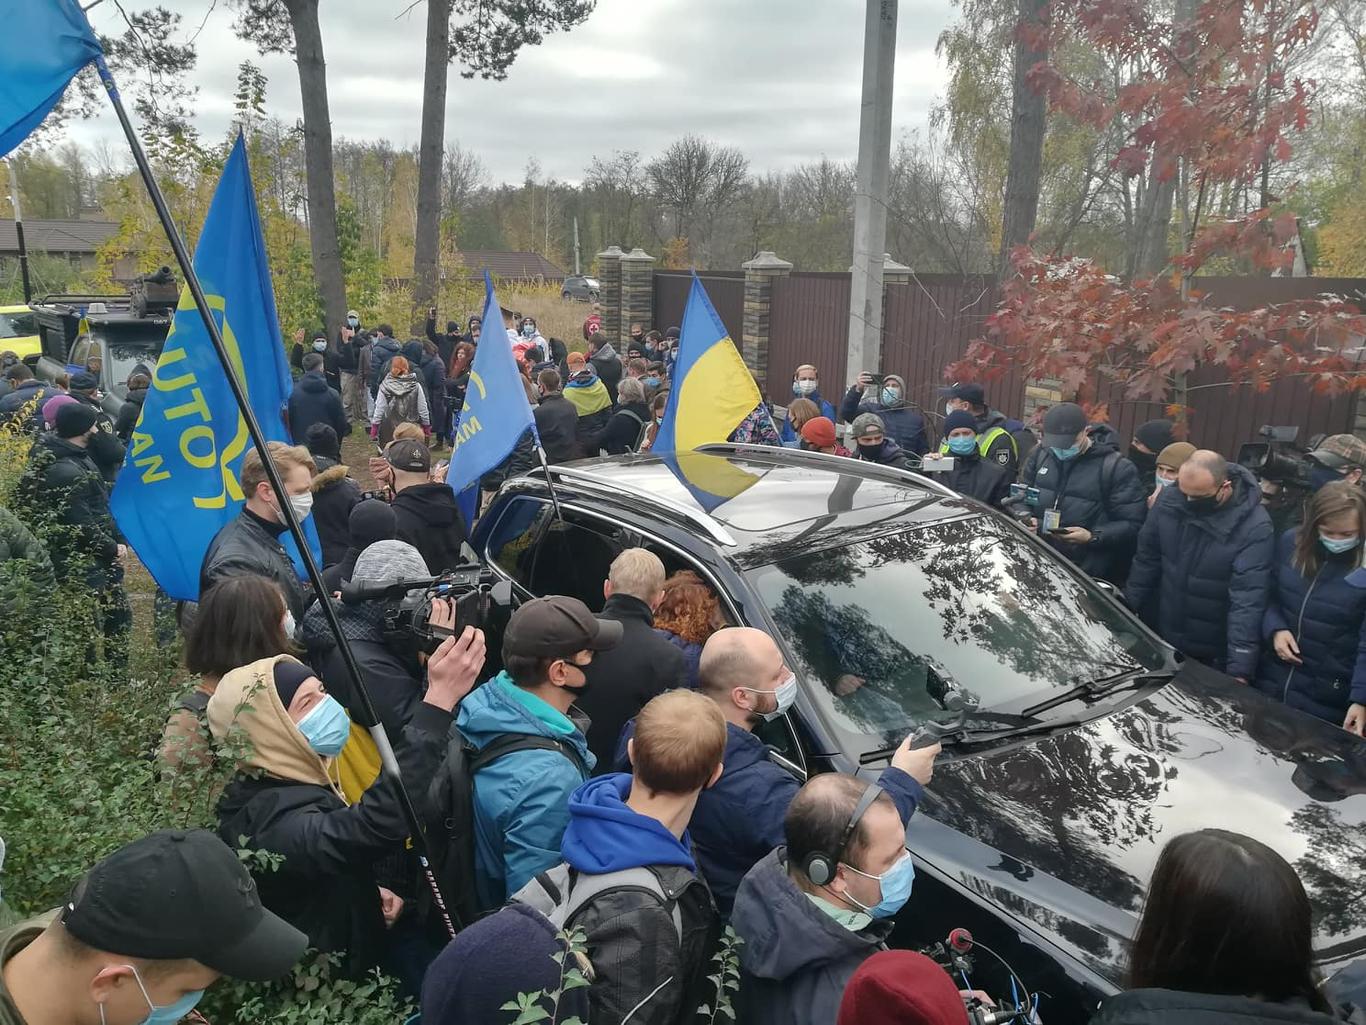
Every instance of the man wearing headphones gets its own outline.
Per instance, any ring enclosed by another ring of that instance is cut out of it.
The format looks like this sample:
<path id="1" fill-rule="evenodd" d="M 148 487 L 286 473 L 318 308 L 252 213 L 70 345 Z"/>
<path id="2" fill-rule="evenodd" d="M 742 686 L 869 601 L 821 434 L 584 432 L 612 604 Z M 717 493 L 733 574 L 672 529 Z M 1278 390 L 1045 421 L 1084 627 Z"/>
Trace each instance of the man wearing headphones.
<path id="1" fill-rule="evenodd" d="M 776 849 L 745 876 L 737 892 L 732 923 L 740 940 L 741 983 L 737 1008 L 738 1020 L 755 1025 L 834 1025 L 845 985 L 862 962 L 883 947 L 893 927 L 892 918 L 909 897 L 914 876 L 904 824 L 892 798 L 876 784 L 838 773 L 826 773 L 809 779 L 791 803 L 783 825 L 788 846 Z"/>

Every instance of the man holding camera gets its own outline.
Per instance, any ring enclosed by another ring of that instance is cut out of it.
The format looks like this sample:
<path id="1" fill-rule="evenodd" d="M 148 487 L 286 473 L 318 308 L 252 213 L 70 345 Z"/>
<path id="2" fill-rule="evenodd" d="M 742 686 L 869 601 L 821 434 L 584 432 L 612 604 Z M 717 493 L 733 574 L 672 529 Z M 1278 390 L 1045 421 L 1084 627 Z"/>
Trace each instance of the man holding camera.
<path id="1" fill-rule="evenodd" d="M 451 488 L 444 483 L 432 480 L 431 452 L 423 442 L 413 439 L 401 439 L 390 443 L 385 450 L 383 461 L 376 464 L 376 477 L 394 491 L 392 506 L 396 519 L 397 537 L 416 548 L 433 574 L 447 572 L 462 564 L 461 548 L 466 539 L 466 528 Z"/>

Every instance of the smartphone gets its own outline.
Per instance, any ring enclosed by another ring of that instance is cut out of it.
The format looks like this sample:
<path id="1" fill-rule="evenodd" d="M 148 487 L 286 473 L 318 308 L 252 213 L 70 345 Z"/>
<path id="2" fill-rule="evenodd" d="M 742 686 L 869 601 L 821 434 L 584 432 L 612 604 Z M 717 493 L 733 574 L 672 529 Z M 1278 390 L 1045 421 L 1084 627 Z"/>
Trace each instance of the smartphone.
<path id="1" fill-rule="evenodd" d="M 955 458 L 951 456 L 930 453 L 922 456 L 920 470 L 927 472 L 948 472 L 954 470 Z"/>
<path id="2" fill-rule="evenodd" d="M 869 387 L 875 387 L 880 388 L 884 380 L 884 375 L 871 372 L 863 372 L 871 379 Z"/>
<path id="3" fill-rule="evenodd" d="M 1009 493 L 1011 498 L 1018 499 L 1023 497 L 1025 504 L 1032 505 L 1037 505 L 1040 497 L 1038 488 L 1020 483 L 1014 482 L 1009 485 Z"/>

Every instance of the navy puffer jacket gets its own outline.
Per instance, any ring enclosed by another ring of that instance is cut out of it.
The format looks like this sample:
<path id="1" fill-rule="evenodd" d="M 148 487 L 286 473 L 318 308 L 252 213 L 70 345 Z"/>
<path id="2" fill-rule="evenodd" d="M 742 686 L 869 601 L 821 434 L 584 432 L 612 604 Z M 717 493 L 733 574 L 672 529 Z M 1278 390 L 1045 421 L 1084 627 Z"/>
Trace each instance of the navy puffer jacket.
<path id="1" fill-rule="evenodd" d="M 1263 625 L 1264 649 L 1256 685 L 1259 690 L 1289 705 L 1340 726 L 1350 703 L 1366 703 L 1366 572 L 1356 572 L 1359 549 L 1337 557 L 1320 551 L 1321 562 L 1317 574 L 1307 577 L 1292 564 L 1297 530 L 1288 530 L 1279 538 Z M 1288 629 L 1295 637 L 1303 665 L 1281 662 L 1271 644 L 1276 632 Z"/>
<path id="2" fill-rule="evenodd" d="M 903 398 L 891 406 L 883 405 L 873 387 L 861 392 L 856 386 L 849 389 L 841 403 L 840 416 L 848 423 L 861 413 L 870 412 L 877 414 L 883 421 L 885 434 L 905 450 L 923 456 L 929 449 L 924 417 L 919 410 L 907 404 L 904 398 L 906 393 L 904 381 L 896 375 L 887 375 L 886 379 L 901 385 Z"/>
<path id="3" fill-rule="evenodd" d="M 1038 521 L 1038 535 L 1092 577 L 1123 581 L 1138 533 L 1145 520 L 1147 494 L 1132 463 L 1119 455 L 1108 428 L 1100 427 L 1090 432 L 1091 443 L 1085 451 L 1066 461 L 1059 460 L 1050 447 L 1041 445 L 1032 451 L 1021 472 L 1022 483 L 1039 489 L 1038 504 L 1030 509 Z M 1044 530 L 1045 511 L 1057 508 L 1061 527 L 1083 527 L 1092 533 L 1092 541 L 1082 545 L 1053 540 Z"/>
<path id="4" fill-rule="evenodd" d="M 1205 517 L 1190 516 L 1185 495 L 1176 487 L 1167 488 L 1155 504 L 1141 532 L 1125 595 L 1129 605 L 1167 641 L 1189 656 L 1246 681 L 1255 679 L 1274 554 L 1274 535 L 1269 516 L 1260 503 L 1260 487 L 1251 472 L 1231 462 L 1227 470 L 1235 485 L 1232 497 L 1214 513 Z"/>

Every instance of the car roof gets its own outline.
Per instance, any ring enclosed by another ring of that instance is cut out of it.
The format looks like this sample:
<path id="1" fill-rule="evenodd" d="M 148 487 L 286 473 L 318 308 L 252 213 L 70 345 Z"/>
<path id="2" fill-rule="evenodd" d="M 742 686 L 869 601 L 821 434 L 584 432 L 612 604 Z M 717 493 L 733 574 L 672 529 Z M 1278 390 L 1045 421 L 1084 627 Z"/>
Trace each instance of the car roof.
<path id="1" fill-rule="evenodd" d="M 0 305 L 0 313 L 26 313 L 31 312 L 31 308 L 25 304 L 18 304 L 16 305 Z"/>
<path id="2" fill-rule="evenodd" d="M 580 461 L 550 468 L 559 489 L 583 494 L 598 507 L 611 504 L 622 517 L 642 523 L 662 520 L 706 539 L 743 568 L 765 564 L 802 552 L 851 543 L 865 536 L 878 536 L 891 527 L 956 518 L 978 511 L 975 506 L 927 477 L 850 458 L 783 448 L 731 445 L 715 445 L 667 459 L 650 453 Z"/>

